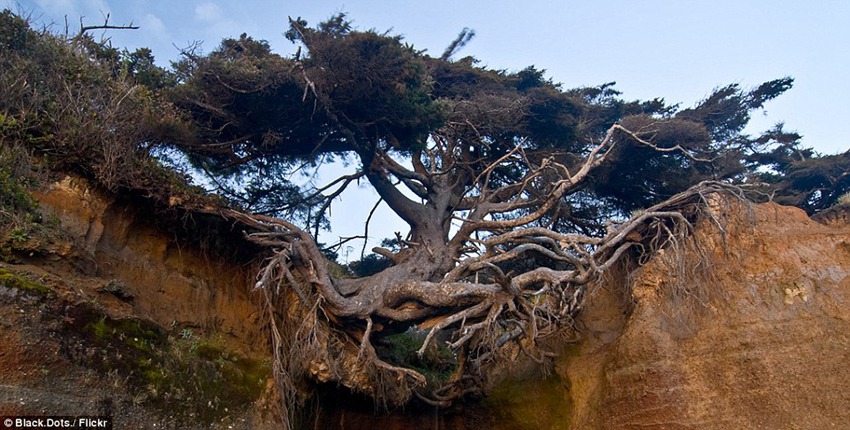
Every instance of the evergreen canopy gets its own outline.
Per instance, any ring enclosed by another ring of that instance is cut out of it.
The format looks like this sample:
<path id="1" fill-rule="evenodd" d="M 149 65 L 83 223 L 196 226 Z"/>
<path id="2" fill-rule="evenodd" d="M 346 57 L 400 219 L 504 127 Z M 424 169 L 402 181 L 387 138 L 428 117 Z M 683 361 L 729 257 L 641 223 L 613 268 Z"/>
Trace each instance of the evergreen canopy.
<path id="1" fill-rule="evenodd" d="M 694 107 L 682 109 L 659 98 L 647 101 L 624 101 L 612 82 L 591 88 L 565 89 L 532 66 L 516 72 L 487 69 L 470 56 L 454 61 L 447 54 L 436 59 L 406 43 L 400 36 L 354 30 L 341 14 L 313 28 L 301 20 L 292 20 L 286 36 L 300 47 L 297 54 L 288 58 L 272 52 L 268 43 L 243 35 L 238 39 L 227 39 L 208 56 L 188 52 L 176 68 L 180 82 L 171 93 L 176 104 L 189 113 L 198 132 L 196 140 L 180 143 L 195 162 L 215 175 L 247 174 L 255 180 L 246 190 L 227 190 L 263 212 L 295 216 L 296 207 L 303 220 L 318 224 L 324 217 L 314 191 L 287 182 L 293 170 L 341 157 L 359 163 L 359 175 L 409 183 L 410 162 L 431 170 L 441 164 L 466 173 L 455 199 L 484 168 L 519 147 L 530 161 L 551 157 L 570 168 L 604 138 L 609 127 L 619 123 L 634 134 L 617 136 L 622 142 L 573 198 L 562 201 L 558 216 L 548 221 L 567 228 L 598 227 L 600 217 L 651 206 L 704 179 L 746 181 L 761 165 L 755 156 L 781 136 L 748 136 L 743 133 L 752 112 L 790 88 L 793 78 L 781 78 L 748 90 L 734 84 L 719 88 Z M 528 174 L 525 166 L 515 164 L 498 167 L 489 173 L 494 184 L 514 183 Z M 451 145 L 453 151 L 429 160 L 430 145 Z M 273 172 L 274 180 L 261 180 L 254 173 L 260 171 Z M 427 198 L 427 185 L 419 183 L 412 191 Z M 635 143 L 636 137 L 651 143 L 653 147 Z M 470 36 L 463 32 L 457 41 Z M 530 183 L 527 192 L 536 192 Z"/>

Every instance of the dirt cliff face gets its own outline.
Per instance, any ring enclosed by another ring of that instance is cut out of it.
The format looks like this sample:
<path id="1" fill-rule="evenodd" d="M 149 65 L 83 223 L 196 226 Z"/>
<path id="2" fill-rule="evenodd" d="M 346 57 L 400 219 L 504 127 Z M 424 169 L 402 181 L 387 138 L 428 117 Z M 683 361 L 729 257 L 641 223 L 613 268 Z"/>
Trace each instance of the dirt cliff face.
<path id="1" fill-rule="evenodd" d="M 133 297 L 132 302 L 111 300 L 115 311 L 148 318 L 165 327 L 177 327 L 214 332 L 222 335 L 235 347 L 256 351 L 262 346 L 261 325 L 258 309 L 249 297 L 249 284 L 253 274 L 241 261 L 224 261 L 211 251 L 182 242 L 156 225 L 153 213 L 146 213 L 105 193 L 93 189 L 80 179 L 67 177 L 36 197 L 46 213 L 55 215 L 74 243 L 59 251 L 60 262 L 71 263 L 80 275 L 103 279 L 105 283 L 119 284 L 123 293 Z M 110 296 L 90 291 L 106 301 Z M 188 218 L 182 221 L 188 225 L 195 221 Z M 62 265 L 53 265 L 62 272 Z"/>
<path id="2" fill-rule="evenodd" d="M 627 288 L 614 286 L 600 291 L 583 318 L 588 334 L 578 355 L 562 358 L 557 372 L 572 383 L 574 428 L 670 429 L 675 428 L 725 429 L 792 428 L 830 428 L 850 423 L 850 269 L 850 226 L 844 224 L 823 225 L 811 220 L 799 209 L 767 204 L 750 209 L 737 203 L 714 209 L 725 231 L 725 241 L 717 225 L 704 221 L 697 235 L 707 253 L 710 271 L 683 280 L 668 254 L 657 257 L 636 272 Z M 633 301 L 629 317 L 613 312 L 630 293 Z M 694 266 L 693 256 L 686 264 Z"/>
<path id="3" fill-rule="evenodd" d="M 188 240 L 177 233 L 210 228 L 209 221 L 185 216 L 178 226 L 165 225 L 153 212 L 142 209 L 135 202 L 91 188 L 83 179 L 67 177 L 35 195 L 46 217 L 58 223 L 59 232 L 50 243 L 33 244 L 30 255 L 21 255 L 12 263 L 0 263 L 0 330 L 3 340 L 0 346 L 0 415 L 113 415 L 117 428 L 208 428 L 215 425 L 227 428 L 258 428 L 268 423 L 271 417 L 261 411 L 271 383 L 267 342 L 263 330 L 262 311 L 250 294 L 254 269 L 249 263 L 255 255 L 227 257 L 220 250 L 222 244 Z"/>

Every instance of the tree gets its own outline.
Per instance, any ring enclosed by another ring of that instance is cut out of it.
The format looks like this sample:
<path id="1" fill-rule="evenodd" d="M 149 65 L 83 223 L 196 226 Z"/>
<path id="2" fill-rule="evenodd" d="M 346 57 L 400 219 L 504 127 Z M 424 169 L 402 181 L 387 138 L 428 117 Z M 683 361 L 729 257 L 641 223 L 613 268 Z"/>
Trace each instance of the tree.
<path id="1" fill-rule="evenodd" d="M 624 258 L 640 262 L 660 247 L 685 244 L 688 231 L 708 193 L 741 193 L 738 185 L 761 184 L 781 202 L 798 205 L 815 214 L 848 193 L 848 154 L 822 157 L 801 145 L 801 136 L 780 125 L 755 138 L 743 133 L 752 112 L 790 88 L 792 78 L 777 79 L 748 90 L 733 84 L 717 89 L 691 109 L 668 105 L 664 100 L 625 101 L 612 83 L 566 90 L 532 66 L 516 72 L 487 69 L 471 57 L 451 60 L 474 34 L 466 28 L 438 59 L 389 34 L 354 30 L 341 14 L 313 28 L 300 20 L 292 20 L 287 36 L 300 47 L 291 58 L 274 54 L 267 42 L 243 35 L 204 55 L 191 48 L 171 71 L 156 66 L 150 50 L 121 51 L 84 33 L 68 38 L 31 30 L 27 21 L 4 10 L 0 17 L 0 176 L 6 175 L 7 232 L 33 220 L 34 202 L 20 199 L 31 153 L 55 170 L 79 173 L 104 188 L 155 201 L 158 210 L 212 211 L 244 226 L 249 239 L 268 250 L 256 284 L 264 298 L 275 357 L 275 372 L 286 408 L 298 404 L 303 379 L 336 382 L 388 404 L 401 404 L 413 396 L 440 405 L 484 387 L 488 366 L 521 352 L 541 362 L 550 356 L 537 341 L 570 329 L 588 296 L 587 289 Z M 325 213 L 347 186 L 366 180 L 410 228 L 347 269 L 332 262 L 334 251 L 315 242 L 316 233 L 327 225 Z M 151 155 L 174 145 L 231 201 L 228 209 L 203 196 L 188 197 L 185 180 Z M 290 179 L 335 158 L 357 168 L 320 188 Z"/>
<path id="2" fill-rule="evenodd" d="M 694 108 L 680 109 L 661 100 L 624 102 L 611 84 L 566 91 L 532 66 L 514 73 L 480 67 L 474 58 L 449 59 L 471 36 L 465 30 L 440 58 L 431 57 L 395 36 L 353 29 L 342 14 L 313 28 L 301 20 L 291 20 L 287 37 L 300 46 L 297 54 L 286 58 L 272 52 L 268 43 L 245 36 L 227 40 L 206 56 L 189 51 L 176 69 L 179 83 L 172 91 L 172 100 L 192 118 L 198 136 L 178 143 L 193 162 L 219 182 L 221 191 L 255 214 L 232 211 L 229 216 L 253 227 L 251 239 L 275 251 L 259 275 L 258 285 L 266 296 L 277 361 L 276 372 L 289 405 L 295 402 L 295 383 L 303 377 L 336 382 L 390 404 L 401 404 L 413 396 L 439 405 L 480 388 L 482 369 L 512 345 L 541 361 L 547 355 L 536 348 L 537 340 L 568 328 L 582 306 L 587 287 L 625 255 L 646 252 L 682 235 L 690 219 L 685 207 L 710 192 L 726 191 L 729 183 L 746 181 L 761 163 L 754 157 L 757 140 L 742 134 L 751 112 L 791 87 L 792 78 L 778 79 L 746 91 L 733 84 L 716 90 Z M 357 278 L 333 276 L 319 246 L 308 232 L 321 228 L 331 201 L 352 183 L 366 179 L 382 199 L 410 228 L 397 250 L 374 249 L 391 264 L 379 272 Z M 454 361 L 450 377 L 434 378 L 427 371 L 438 363 L 419 363 L 418 370 L 384 352 L 393 337 L 412 329 L 423 333 L 417 356 L 448 346 Z M 320 188 L 304 188 L 287 180 L 293 174 L 337 157 L 357 166 L 357 171 Z M 252 182 L 242 189 L 227 184 L 227 178 L 248 178 Z"/>
<path id="3" fill-rule="evenodd" d="M 820 212 L 833 206 L 840 202 L 842 197 L 850 193 L 850 151 L 840 154 L 827 156 L 804 158 L 788 165 L 785 171 L 779 177 L 775 185 L 776 201 L 783 204 L 797 206 L 807 211 L 810 215 Z"/>

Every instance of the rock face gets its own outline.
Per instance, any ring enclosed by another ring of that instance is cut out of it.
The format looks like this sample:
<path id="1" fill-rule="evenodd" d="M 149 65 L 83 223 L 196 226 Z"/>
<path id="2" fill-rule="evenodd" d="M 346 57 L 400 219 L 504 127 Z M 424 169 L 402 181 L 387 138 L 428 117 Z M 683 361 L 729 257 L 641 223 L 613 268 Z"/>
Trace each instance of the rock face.
<path id="1" fill-rule="evenodd" d="M 157 225 L 152 215 L 103 192 L 91 188 L 82 179 L 67 177 L 37 196 L 44 211 L 55 216 L 69 236 L 71 244 L 60 248 L 60 260 L 72 264 L 79 275 L 101 279 L 105 285 L 91 285 L 100 289 L 89 292 L 104 300 L 111 300 L 102 294 L 109 284 L 121 286 L 121 293 L 133 298 L 131 304 L 111 299 L 112 311 L 147 318 L 165 327 L 185 327 L 222 334 L 235 348 L 261 353 L 262 344 L 260 312 L 249 296 L 249 285 L 253 276 L 249 268 L 240 266 L 239 261 L 224 261 L 209 249 L 183 243 Z M 195 221 L 185 218 L 183 229 L 189 229 Z"/>
<path id="2" fill-rule="evenodd" d="M 850 225 L 823 225 L 809 219 L 802 210 L 770 204 L 756 206 L 752 211 L 740 204 L 725 204 L 723 213 L 714 211 L 725 223 L 725 244 L 717 226 L 707 222 L 700 226 L 698 234 L 710 263 L 708 272 L 687 275 L 696 263 L 692 255 L 685 260 L 685 271 L 676 270 L 669 253 L 653 259 L 633 275 L 626 288 L 611 286 L 598 292 L 584 316 L 587 336 L 578 354 L 561 359 L 557 374 L 571 382 L 573 428 L 638 429 L 715 429 L 837 428 L 850 424 Z M 628 317 L 613 312 L 630 297 L 634 297 Z"/>

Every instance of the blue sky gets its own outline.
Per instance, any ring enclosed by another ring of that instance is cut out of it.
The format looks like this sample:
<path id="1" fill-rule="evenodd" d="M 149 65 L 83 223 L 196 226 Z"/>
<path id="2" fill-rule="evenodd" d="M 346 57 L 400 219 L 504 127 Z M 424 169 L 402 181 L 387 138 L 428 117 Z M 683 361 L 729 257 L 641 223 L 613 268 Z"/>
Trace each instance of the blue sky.
<path id="1" fill-rule="evenodd" d="M 459 54 L 477 56 L 487 67 L 517 70 L 533 64 L 568 88 L 614 82 L 627 100 L 663 97 L 669 102 L 692 106 L 717 87 L 736 82 L 747 88 L 787 75 L 796 78 L 794 88 L 767 106 L 767 115 L 758 114 L 749 129 L 754 134 L 781 121 L 804 136 L 804 143 L 827 155 L 850 149 L 844 126 L 850 115 L 850 0 L 716 0 L 712 1 L 634 0 L 563 1 L 551 0 L 504 1 L 464 0 L 378 0 L 345 2 L 330 0 L 243 0 L 239 2 L 218 0 L 0 0 L 4 6 L 30 12 L 39 21 L 57 23 L 57 30 L 62 30 L 67 15 L 71 33 L 79 29 L 79 16 L 88 25 L 103 23 L 103 14 L 110 13 L 110 24 L 138 24 L 141 30 L 108 32 L 114 45 L 131 48 L 150 46 L 161 65 L 177 57 L 179 48 L 201 40 L 206 51 L 214 49 L 223 37 L 235 37 L 243 32 L 268 41 L 278 53 L 292 53 L 293 47 L 283 36 L 288 16 L 304 18 L 313 24 L 339 12 L 347 12 L 357 28 L 387 31 L 404 36 L 412 45 L 438 56 L 464 26 L 476 30 L 476 37 Z"/>

